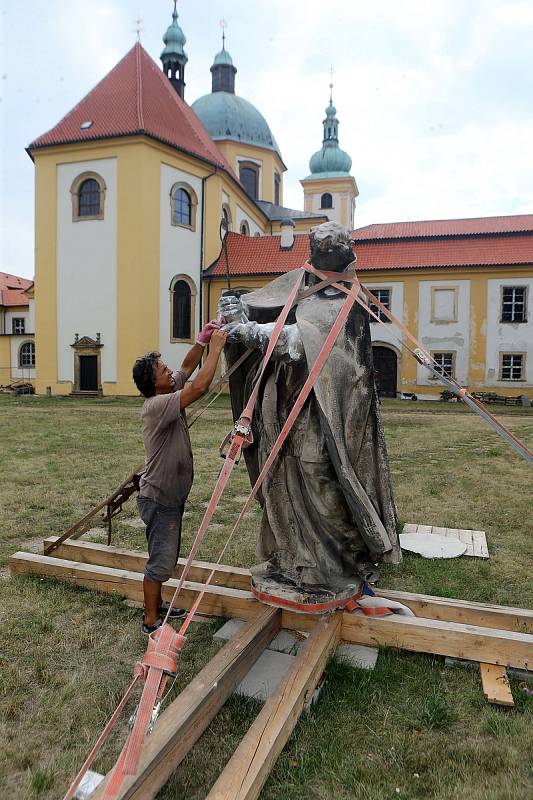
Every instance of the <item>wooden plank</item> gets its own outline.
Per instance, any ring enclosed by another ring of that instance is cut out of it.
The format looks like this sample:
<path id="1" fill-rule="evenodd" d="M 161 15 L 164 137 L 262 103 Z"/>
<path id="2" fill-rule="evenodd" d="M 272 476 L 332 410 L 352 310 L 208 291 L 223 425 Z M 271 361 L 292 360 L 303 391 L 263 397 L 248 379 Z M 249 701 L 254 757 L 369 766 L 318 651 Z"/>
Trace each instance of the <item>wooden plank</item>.
<path id="1" fill-rule="evenodd" d="M 417 527 L 419 527 L 415 524 L 410 523 L 406 523 L 405 525 L 404 523 L 403 533 L 416 533 L 417 531 Z"/>
<path id="2" fill-rule="evenodd" d="M 480 663 L 480 670 L 484 694 L 488 701 L 494 704 L 508 706 L 514 706 L 514 702 L 507 674 L 506 667 L 495 664 Z"/>
<path id="3" fill-rule="evenodd" d="M 143 574 L 136 572 L 80 563 L 36 554 L 19 552 L 10 558 L 10 570 L 12 575 L 23 574 L 34 574 L 57 578 L 74 584 L 106 593 L 118 594 L 132 600 L 143 600 Z M 213 616 L 234 617 L 247 620 L 255 616 L 260 605 L 250 592 L 218 586 L 208 586 L 204 597 L 199 607 L 199 613 Z M 190 609 L 203 585 L 193 582 L 186 581 L 179 596 L 179 607 Z M 170 601 L 177 585 L 177 579 L 172 579 L 163 584 L 162 590 L 163 600 Z"/>
<path id="4" fill-rule="evenodd" d="M 258 797 L 271 769 L 293 730 L 302 712 L 306 699 L 311 696 L 323 672 L 330 653 L 338 642 L 341 625 L 341 615 L 334 615 L 325 620 L 315 621 L 313 630 L 288 672 L 264 706 L 208 795 L 206 800 L 254 800 Z"/>
<path id="5" fill-rule="evenodd" d="M 418 616 L 494 628 L 533 634 L 533 610 L 479 603 L 452 598 L 445 598 L 385 589 L 374 589 L 376 595 L 404 603 Z M 146 562 L 147 554 L 110 547 L 100 544 L 80 541 L 70 542 L 65 543 L 54 553 L 64 558 L 80 562 L 140 571 Z M 224 585 L 233 588 L 249 589 L 251 575 L 249 570 L 223 565 L 217 565 L 216 585 Z M 204 581 L 211 570 L 212 564 L 205 562 L 193 562 L 193 567 L 190 574 L 191 580 L 200 583 Z"/>
<path id="6" fill-rule="evenodd" d="M 180 763 L 220 709 L 234 689 L 244 677 L 268 644 L 280 630 L 281 613 L 276 609 L 263 606 L 257 609 L 256 617 L 240 629 L 234 637 L 219 651 L 162 714 L 155 726 L 153 733 L 146 738 L 138 771 L 135 776 L 127 776 L 116 800 L 152 800 Z M 90 800 L 100 800 L 104 785 L 103 783 Z"/>
<path id="7" fill-rule="evenodd" d="M 69 540 L 58 546 L 53 553 L 54 557 L 90 564 L 105 566 L 137 572 L 142 572 L 148 559 L 148 553 L 109 546 L 97 543 L 78 540 Z M 201 562 L 193 561 L 188 577 L 193 582 L 203 582 L 214 567 L 216 572 L 212 581 L 213 585 L 218 585 L 250 591 L 251 572 L 247 569 L 224 565 L 219 565 L 208 562 Z M 174 572 L 174 577 L 179 578 L 187 559 L 180 558 Z M 44 552 L 58 537 L 50 537 L 44 540 Z"/>
<path id="8" fill-rule="evenodd" d="M 473 542 L 474 546 L 474 556 L 481 558 L 489 558 L 488 545 L 487 546 L 486 533 L 483 531 L 472 531 Z"/>
<path id="9" fill-rule="evenodd" d="M 533 634 L 533 610 L 514 607 L 485 604 L 470 601 L 451 598 L 446 598 L 386 589 L 374 589 L 376 596 L 396 600 L 406 605 L 419 617 L 474 625 L 478 626 Z"/>
<path id="10" fill-rule="evenodd" d="M 457 532 L 457 536 L 463 543 L 467 545 L 467 549 L 465 555 L 474 556 L 473 540 L 472 535 L 472 530 L 467 530 L 459 529 Z"/>
<path id="11" fill-rule="evenodd" d="M 431 619 L 396 615 L 383 618 L 375 618 L 357 614 L 344 613 L 342 635 L 344 641 L 373 646 L 391 646 L 419 652 L 426 652 L 470 660 L 501 664 L 524 669 L 533 667 L 533 635 L 511 631 Z M 10 559 L 11 574 L 29 573 L 54 577 L 96 590 L 117 594 L 136 600 L 142 598 L 142 574 L 109 568 L 83 564 L 30 553 L 17 553 Z M 255 616 L 259 605 L 250 592 L 223 587 L 209 586 L 199 608 L 199 613 L 245 619 Z M 282 627 L 291 630 L 309 630 L 314 627 L 316 616 L 284 611 Z M 186 582 L 180 596 L 179 605 L 187 608 L 191 607 L 202 585 Z M 170 600 L 177 582 L 173 579 L 163 585 L 163 598 Z"/>
<path id="12" fill-rule="evenodd" d="M 381 618 L 345 613 L 343 617 L 342 636 L 343 641 L 373 646 L 390 646 L 417 652 L 423 652 L 516 667 L 522 669 L 531 669 L 533 665 L 533 635 L 443 621 L 396 615 Z M 289 627 L 283 614 L 282 627 Z"/>
<path id="13" fill-rule="evenodd" d="M 417 527 L 417 531 L 415 531 L 419 534 L 431 534 L 432 530 L 432 526 L 428 525 L 418 525 Z"/>

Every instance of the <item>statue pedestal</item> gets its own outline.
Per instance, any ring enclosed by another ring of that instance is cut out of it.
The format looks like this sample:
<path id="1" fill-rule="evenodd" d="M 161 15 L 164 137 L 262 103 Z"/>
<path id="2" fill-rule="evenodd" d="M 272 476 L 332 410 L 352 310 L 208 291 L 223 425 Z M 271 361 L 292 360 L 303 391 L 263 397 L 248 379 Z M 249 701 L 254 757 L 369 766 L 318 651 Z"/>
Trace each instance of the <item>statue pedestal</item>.
<path id="1" fill-rule="evenodd" d="M 303 589 L 282 581 L 278 575 L 275 579 L 267 575 L 253 574 L 251 584 L 251 592 L 261 603 L 280 608 L 285 608 L 300 613 L 317 614 L 331 612 L 340 609 L 352 610 L 355 606 L 355 602 L 362 596 L 362 582 L 348 585 L 341 591 L 336 593 L 325 588 L 317 587 Z"/>

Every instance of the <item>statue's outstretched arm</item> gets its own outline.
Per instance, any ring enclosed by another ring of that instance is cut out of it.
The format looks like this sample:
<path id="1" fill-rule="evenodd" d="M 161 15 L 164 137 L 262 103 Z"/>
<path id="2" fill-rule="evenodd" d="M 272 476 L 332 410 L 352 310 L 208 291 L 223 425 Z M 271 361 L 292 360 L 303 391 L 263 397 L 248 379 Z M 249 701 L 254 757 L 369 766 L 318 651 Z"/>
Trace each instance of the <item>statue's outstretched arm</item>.
<path id="1" fill-rule="evenodd" d="M 228 342 L 241 344 L 248 348 L 260 350 L 262 353 L 266 352 L 275 324 L 271 323 L 262 324 L 247 320 L 248 309 L 244 299 L 231 296 L 223 296 L 220 301 L 217 313 L 222 317 L 227 324 L 224 328 L 228 333 Z M 304 348 L 298 328 L 296 324 L 284 325 L 272 354 L 272 359 L 285 362 L 300 361 L 304 356 Z"/>

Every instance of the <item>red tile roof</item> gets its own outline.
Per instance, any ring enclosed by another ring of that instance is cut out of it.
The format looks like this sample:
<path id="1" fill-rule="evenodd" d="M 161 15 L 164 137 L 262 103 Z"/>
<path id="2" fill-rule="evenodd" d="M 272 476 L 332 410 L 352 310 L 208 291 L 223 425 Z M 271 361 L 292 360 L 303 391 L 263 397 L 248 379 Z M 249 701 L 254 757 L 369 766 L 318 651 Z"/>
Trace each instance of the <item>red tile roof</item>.
<path id="1" fill-rule="evenodd" d="M 441 237 L 529 232 L 533 232 L 533 214 L 442 220 L 425 220 L 419 221 L 376 224 L 369 225 L 355 230 L 354 234 L 358 241 L 373 239 L 399 239 L 417 237 Z"/>
<path id="2" fill-rule="evenodd" d="M 494 265 L 506 265 L 533 264 L 533 235 L 487 235 L 480 237 L 459 239 L 453 238 L 411 239 L 380 241 L 356 241 L 357 271 L 415 268 L 478 267 Z M 228 255 L 230 275 L 273 275 L 280 274 L 300 266 L 309 256 L 309 234 L 296 234 L 293 248 L 289 250 L 280 250 L 280 236 L 246 237 L 231 232 L 228 236 Z M 222 251 L 217 260 L 209 269 L 208 276 L 224 276 L 226 272 L 225 256 Z"/>
<path id="3" fill-rule="evenodd" d="M 33 282 L 29 280 L 0 271 L 0 306 L 29 306 L 29 298 L 24 294 L 24 290 L 30 287 Z"/>
<path id="4" fill-rule="evenodd" d="M 176 148 L 199 157 L 226 170 L 235 176 L 230 166 L 194 112 L 178 95 L 168 79 L 140 44 L 136 43 L 120 62 L 52 129 L 38 138 L 29 146 L 29 150 L 68 143 L 92 141 L 106 138 L 139 134 L 145 134 Z M 92 122 L 91 126 L 85 129 L 80 128 L 86 122 Z"/>

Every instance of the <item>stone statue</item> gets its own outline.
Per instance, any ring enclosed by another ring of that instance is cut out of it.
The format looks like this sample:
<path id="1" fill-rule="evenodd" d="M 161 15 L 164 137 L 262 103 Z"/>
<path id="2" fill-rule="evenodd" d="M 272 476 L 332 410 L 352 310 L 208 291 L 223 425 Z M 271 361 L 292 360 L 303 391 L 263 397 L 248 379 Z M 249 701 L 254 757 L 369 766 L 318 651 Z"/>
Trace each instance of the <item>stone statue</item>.
<path id="1" fill-rule="evenodd" d="M 366 580 L 375 580 L 379 561 L 400 562 L 401 556 L 396 528 L 397 522 L 379 403 L 375 387 L 368 313 L 355 303 L 316 383 L 258 495 L 263 511 L 256 552 L 263 562 L 252 569 L 252 584 L 260 591 L 308 604 L 353 595 Z M 277 343 L 260 392 L 252 425 L 254 443 L 243 451 L 253 485 L 347 296 L 328 286 L 298 303 L 291 313 Z M 278 277 L 265 287 L 240 297 L 223 296 L 218 313 L 224 318 L 229 336 L 225 351 L 230 366 L 250 347 L 254 351 L 229 380 L 234 418 L 238 419 L 251 391 L 275 322 L 299 274 L 299 269 Z M 317 269 L 342 273 L 356 261 L 349 229 L 330 221 L 311 231 L 311 262 Z M 306 289 L 320 280 L 306 273 Z"/>

